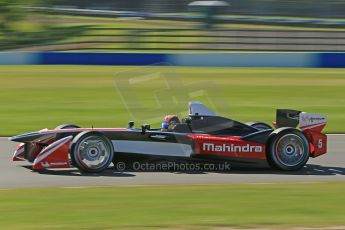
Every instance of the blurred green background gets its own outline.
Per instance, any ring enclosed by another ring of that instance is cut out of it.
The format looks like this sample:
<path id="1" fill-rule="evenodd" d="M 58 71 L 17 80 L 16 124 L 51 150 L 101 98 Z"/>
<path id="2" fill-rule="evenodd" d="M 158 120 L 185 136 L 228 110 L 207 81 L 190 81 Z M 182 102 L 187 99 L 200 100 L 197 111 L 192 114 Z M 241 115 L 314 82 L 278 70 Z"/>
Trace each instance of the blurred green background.
<path id="1" fill-rule="evenodd" d="M 186 117 L 188 101 L 201 101 L 220 114 L 227 117 L 244 122 L 251 121 L 263 121 L 271 124 L 275 119 L 275 109 L 282 108 L 294 109 L 327 115 L 329 120 L 325 131 L 329 133 L 341 133 L 345 131 L 345 122 L 344 118 L 345 108 L 345 72 L 341 69 L 265 68 L 237 68 L 171 67 L 85 66 L 0 66 L 0 132 L 1 136 L 12 135 L 47 128 L 53 128 L 59 124 L 72 123 L 87 127 L 127 127 L 127 120 L 135 120 L 137 125 L 144 123 L 150 123 L 154 126 L 159 126 L 161 121 L 166 114 L 177 114 Z"/>

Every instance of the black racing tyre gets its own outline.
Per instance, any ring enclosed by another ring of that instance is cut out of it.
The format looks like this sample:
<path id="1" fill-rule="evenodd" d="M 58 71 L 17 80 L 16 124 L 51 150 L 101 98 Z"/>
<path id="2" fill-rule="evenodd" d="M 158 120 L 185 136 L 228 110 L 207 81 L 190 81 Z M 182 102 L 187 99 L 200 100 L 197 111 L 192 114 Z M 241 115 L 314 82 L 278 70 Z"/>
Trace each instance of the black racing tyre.
<path id="1" fill-rule="evenodd" d="M 246 122 L 248 123 L 244 123 L 247 125 L 255 128 L 259 130 L 262 130 L 271 129 L 273 128 L 269 125 L 265 123 L 261 122 Z"/>
<path id="2" fill-rule="evenodd" d="M 84 172 L 95 173 L 100 172 L 104 170 L 109 167 L 112 162 L 114 156 L 114 152 L 112 144 L 110 140 L 102 134 L 98 132 L 92 131 L 84 131 L 75 136 L 70 146 L 70 155 L 72 163 L 75 166 L 80 170 Z"/>
<path id="3" fill-rule="evenodd" d="M 77 128 L 81 128 L 79 126 L 72 124 L 63 124 L 58 126 L 53 130 L 64 129 L 68 129 Z"/>
<path id="4" fill-rule="evenodd" d="M 267 158 L 268 162 L 272 168 L 274 168 L 285 171 L 289 171 L 298 170 L 302 168 L 307 162 L 310 154 L 309 143 L 303 133 L 296 129 L 289 128 L 287 129 L 280 129 L 273 132 L 268 142 L 267 147 Z"/>

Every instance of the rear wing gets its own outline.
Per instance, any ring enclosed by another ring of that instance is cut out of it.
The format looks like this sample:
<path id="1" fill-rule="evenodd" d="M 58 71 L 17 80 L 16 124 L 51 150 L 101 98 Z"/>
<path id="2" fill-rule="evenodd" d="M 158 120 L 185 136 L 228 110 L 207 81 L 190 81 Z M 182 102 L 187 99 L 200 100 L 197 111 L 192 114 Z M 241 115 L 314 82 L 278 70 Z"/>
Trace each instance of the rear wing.
<path id="1" fill-rule="evenodd" d="M 325 126 L 327 122 L 327 120 L 326 116 L 318 114 L 314 114 L 295 110 L 282 109 L 278 109 L 276 113 L 276 121 L 274 124 L 276 128 L 283 127 L 291 127 L 296 128 L 299 124 L 299 128 L 303 131 L 306 130 L 310 130 L 314 131 L 321 132 Z"/>

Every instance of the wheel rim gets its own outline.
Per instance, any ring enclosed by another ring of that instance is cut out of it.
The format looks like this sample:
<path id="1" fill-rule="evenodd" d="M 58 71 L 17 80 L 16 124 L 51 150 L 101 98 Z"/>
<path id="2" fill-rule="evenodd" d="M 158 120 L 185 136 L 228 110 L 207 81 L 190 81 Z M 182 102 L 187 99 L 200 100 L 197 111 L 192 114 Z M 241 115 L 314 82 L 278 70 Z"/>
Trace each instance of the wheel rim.
<path id="1" fill-rule="evenodd" d="M 301 163 L 305 158 L 307 150 L 305 143 L 305 140 L 299 136 L 295 134 L 288 134 L 283 136 L 277 141 L 277 142 L 275 150 L 275 154 L 277 158 L 278 161 L 282 164 L 290 167 L 295 166 Z"/>
<path id="2" fill-rule="evenodd" d="M 82 140 L 78 146 L 76 151 L 79 162 L 85 167 L 89 169 L 97 169 L 105 167 L 110 161 L 111 155 L 112 157 L 111 149 L 107 142 L 104 138 L 97 136 L 89 136 Z"/>

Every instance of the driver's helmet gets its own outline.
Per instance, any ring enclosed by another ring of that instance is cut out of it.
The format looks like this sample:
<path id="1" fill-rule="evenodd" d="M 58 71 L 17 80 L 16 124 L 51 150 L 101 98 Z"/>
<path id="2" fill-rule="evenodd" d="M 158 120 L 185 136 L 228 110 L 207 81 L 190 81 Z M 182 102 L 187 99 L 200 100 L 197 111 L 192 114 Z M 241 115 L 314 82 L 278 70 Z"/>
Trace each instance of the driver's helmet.
<path id="1" fill-rule="evenodd" d="M 180 123 L 180 121 L 177 115 L 168 115 L 163 119 L 162 126 L 162 130 L 165 131 L 169 131 L 173 129 L 177 123 Z"/>

